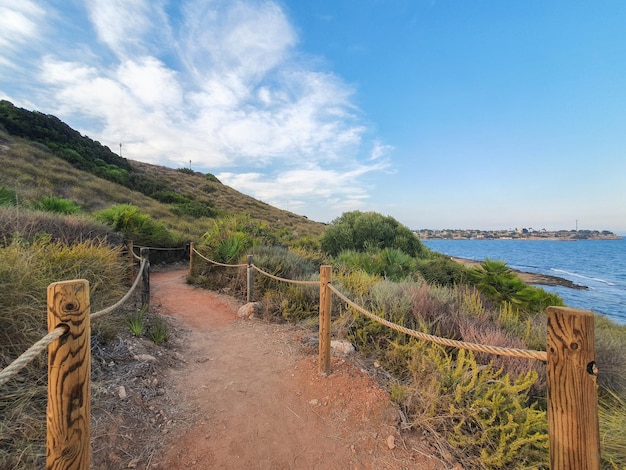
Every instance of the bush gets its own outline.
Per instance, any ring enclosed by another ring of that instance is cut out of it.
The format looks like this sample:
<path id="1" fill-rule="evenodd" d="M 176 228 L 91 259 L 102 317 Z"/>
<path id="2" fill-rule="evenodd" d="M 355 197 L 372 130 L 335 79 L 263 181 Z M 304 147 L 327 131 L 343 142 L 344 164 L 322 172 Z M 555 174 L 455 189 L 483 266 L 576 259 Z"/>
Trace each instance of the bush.
<path id="1" fill-rule="evenodd" d="M 214 217 L 217 215 L 217 211 L 216 211 L 208 204 L 196 201 L 177 204 L 172 208 L 172 212 L 176 215 L 183 216 L 187 215 L 195 218 L 206 217 Z"/>
<path id="2" fill-rule="evenodd" d="M 123 234 L 138 244 L 142 244 L 160 247 L 164 247 L 173 246 L 176 242 L 165 226 L 161 223 L 153 219 L 148 215 L 141 212 L 138 207 L 127 204 L 120 204 L 96 213 L 95 216 L 97 220 L 109 225 L 115 230 Z"/>
<path id="3" fill-rule="evenodd" d="M 56 213 L 69 215 L 74 214 L 80 211 L 82 208 L 73 201 L 66 199 L 50 196 L 42 199 L 34 204 L 34 208 L 38 210 Z"/>
<path id="4" fill-rule="evenodd" d="M 558 295 L 550 293 L 538 288 L 530 286 L 523 282 L 511 269 L 507 267 L 505 262 L 486 259 L 481 265 L 470 270 L 470 278 L 484 294 L 497 303 L 508 302 L 521 311 L 529 313 L 543 312 L 547 306 L 562 306 L 563 302 Z"/>
<path id="5" fill-rule="evenodd" d="M 490 366 L 478 366 L 471 352 L 460 350 L 455 354 L 448 353 L 444 348 L 434 344 L 412 341 L 409 345 L 394 345 L 393 358 L 406 358 L 406 369 L 411 375 L 411 383 L 406 385 L 397 384 L 394 396 L 404 410 L 412 426 L 425 432 L 441 443 L 444 435 L 446 450 L 466 468 L 481 469 L 524 468 L 548 468 L 548 445 L 547 420 L 545 412 L 528 403 L 528 391 L 536 379 L 536 373 L 532 372 L 514 379 Z"/>
<path id="6" fill-rule="evenodd" d="M 215 220 L 212 227 L 202 237 L 203 244 L 201 247 L 203 253 L 210 258 L 223 263 L 231 263 L 237 260 L 255 245 L 275 245 L 277 241 L 277 237 L 269 227 L 267 223 L 261 223 L 253 220 L 249 215 L 237 214 L 238 215 L 228 216 Z"/>
<path id="7" fill-rule="evenodd" d="M 390 216 L 385 216 L 372 212 L 363 213 L 358 211 L 344 213 L 327 227 L 320 240 L 322 250 L 332 256 L 336 256 L 343 251 L 354 250 L 359 252 L 372 250 L 381 250 L 385 248 L 395 248 L 402 251 L 412 257 L 425 255 L 426 251 L 415 234 L 409 229 Z"/>
<path id="8" fill-rule="evenodd" d="M 416 271 L 430 284 L 445 286 L 451 286 L 466 283 L 468 279 L 468 269 L 444 255 L 433 253 L 427 258 L 417 260 Z"/>
<path id="9" fill-rule="evenodd" d="M 12 206 L 17 204 L 17 195 L 14 191 L 4 187 L 0 185 L 0 206 L 8 205 Z"/>

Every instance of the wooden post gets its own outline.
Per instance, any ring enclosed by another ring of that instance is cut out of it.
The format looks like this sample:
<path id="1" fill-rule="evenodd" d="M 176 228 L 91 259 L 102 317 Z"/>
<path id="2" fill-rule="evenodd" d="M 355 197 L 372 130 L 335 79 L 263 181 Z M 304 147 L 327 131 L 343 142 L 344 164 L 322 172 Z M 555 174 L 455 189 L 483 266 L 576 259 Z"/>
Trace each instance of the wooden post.
<path id="1" fill-rule="evenodd" d="M 320 374 L 327 375 L 331 373 L 330 360 L 330 338 L 331 316 L 332 292 L 328 285 L 331 280 L 331 266 L 327 265 L 320 266 L 320 307 L 319 330 L 319 370 Z"/>
<path id="2" fill-rule="evenodd" d="M 150 270 L 149 253 L 149 249 L 144 247 L 145 248 L 141 248 L 141 253 L 142 263 L 145 259 L 145 263 L 142 274 L 142 309 L 145 309 L 147 312 L 150 308 Z"/>
<path id="3" fill-rule="evenodd" d="M 189 264 L 189 276 L 192 276 L 193 274 L 193 262 L 194 250 L 195 246 L 193 242 L 190 243 Z"/>
<path id="4" fill-rule="evenodd" d="M 594 338 L 594 316 L 593 312 L 561 307 L 549 307 L 547 323 L 548 332 L 547 343 L 548 399 L 548 414 L 550 457 L 550 466 L 552 470 L 560 469 L 595 470 L 600 469 L 600 456 L 598 406 Z"/>
<path id="5" fill-rule="evenodd" d="M 128 254 L 129 266 L 129 271 L 130 285 L 134 284 L 135 276 L 134 270 L 135 262 L 133 248 L 133 243 L 130 239 L 127 243 Z"/>
<path id="6" fill-rule="evenodd" d="M 253 302 L 254 294 L 254 268 L 252 267 L 253 261 L 253 255 L 248 255 L 247 260 L 247 302 Z"/>
<path id="7" fill-rule="evenodd" d="M 89 470 L 91 457 L 90 440 L 90 312 L 89 283 L 85 280 L 75 280 L 50 284 L 47 290 L 47 312 L 48 332 L 63 324 L 68 328 L 68 332 L 48 346 L 48 388 L 46 458 L 46 469 L 72 469 Z"/>

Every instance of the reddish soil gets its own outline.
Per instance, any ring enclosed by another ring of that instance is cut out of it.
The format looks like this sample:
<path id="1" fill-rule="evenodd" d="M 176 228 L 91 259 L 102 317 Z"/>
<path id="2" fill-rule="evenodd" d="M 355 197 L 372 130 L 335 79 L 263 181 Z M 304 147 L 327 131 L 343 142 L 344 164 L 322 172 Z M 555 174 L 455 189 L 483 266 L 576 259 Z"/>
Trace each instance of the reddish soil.
<path id="1" fill-rule="evenodd" d="M 241 304 L 232 298 L 185 284 L 186 270 L 154 272 L 151 277 L 154 310 L 178 319 L 189 329 L 183 340 L 181 367 L 169 373 L 168 382 L 174 382 L 182 401 L 188 425 L 183 426 L 153 458 L 150 468 L 169 469 L 197 468 L 204 469 L 398 469 L 406 468 L 439 469 L 447 467 L 434 456 L 426 443 L 398 432 L 398 412 L 390 402 L 388 395 L 373 378 L 347 358 L 333 357 L 331 375 L 322 377 L 318 372 L 316 347 L 304 341 L 312 332 L 287 325 L 272 324 L 259 320 L 241 320 L 236 313 Z"/>

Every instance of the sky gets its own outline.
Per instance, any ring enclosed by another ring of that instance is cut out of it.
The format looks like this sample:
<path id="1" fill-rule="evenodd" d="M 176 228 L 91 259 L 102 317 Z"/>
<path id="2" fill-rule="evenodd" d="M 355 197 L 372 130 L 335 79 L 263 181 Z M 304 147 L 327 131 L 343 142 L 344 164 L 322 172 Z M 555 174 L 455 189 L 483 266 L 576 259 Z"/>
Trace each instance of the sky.
<path id="1" fill-rule="evenodd" d="M 621 0 L 275 0 L 0 0 L 0 98 L 24 108 L 57 116 L 76 129 L 130 159 L 214 174 L 225 184 L 265 202 L 321 222 L 330 222 L 348 210 L 373 211 L 392 216 L 411 229 L 591 229 L 626 233 L 626 3 Z"/>

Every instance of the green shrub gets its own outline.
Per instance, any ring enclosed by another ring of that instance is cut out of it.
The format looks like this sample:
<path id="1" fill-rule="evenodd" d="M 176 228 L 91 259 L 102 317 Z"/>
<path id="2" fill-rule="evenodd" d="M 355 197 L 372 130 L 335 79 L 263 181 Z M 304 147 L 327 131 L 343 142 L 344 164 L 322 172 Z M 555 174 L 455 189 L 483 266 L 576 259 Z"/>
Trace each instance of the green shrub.
<path id="1" fill-rule="evenodd" d="M 127 318 L 127 325 L 131 331 L 134 336 L 138 337 L 142 335 L 144 331 L 145 325 L 144 319 L 147 308 L 145 305 L 138 313 L 133 314 L 129 314 Z"/>
<path id="2" fill-rule="evenodd" d="M 193 201 L 189 202 L 176 204 L 172 209 L 172 211 L 175 215 L 182 216 L 190 216 L 195 218 L 206 217 L 214 217 L 217 215 L 217 211 L 216 211 L 208 204 L 197 201 Z"/>
<path id="3" fill-rule="evenodd" d="M 336 256 L 343 251 L 350 250 L 360 251 L 379 250 L 386 248 L 397 248 L 412 257 L 425 255 L 426 250 L 413 232 L 390 216 L 383 216 L 374 212 L 367 212 L 354 211 L 344 213 L 327 227 L 320 240 L 322 250 L 332 256 Z"/>
<path id="4" fill-rule="evenodd" d="M 82 208 L 73 201 L 67 199 L 50 196 L 42 199 L 34 204 L 34 208 L 38 210 L 56 213 L 69 215 L 74 214 L 80 211 Z"/>
<path id="5" fill-rule="evenodd" d="M 151 323 L 148 329 L 148 336 L 155 344 L 160 345 L 168 341 L 169 339 L 169 335 L 167 322 L 160 316 L 155 316 L 151 319 Z"/>
<path id="6" fill-rule="evenodd" d="M 563 302 L 558 295 L 550 293 L 538 288 L 530 286 L 523 282 L 511 269 L 507 267 L 505 262 L 486 259 L 481 265 L 470 270 L 470 278 L 484 294 L 497 303 L 508 302 L 523 312 L 532 313 L 544 311 L 547 306 L 562 306 Z"/>
<path id="7" fill-rule="evenodd" d="M 460 350 L 454 354 L 435 344 L 412 341 L 409 345 L 395 345 L 395 357 L 407 359 L 406 368 L 412 375 L 410 384 L 404 386 L 403 393 L 395 393 L 404 400 L 398 403 L 405 411 L 413 427 L 428 433 L 435 439 L 444 436 L 450 452 L 466 468 L 484 469 L 521 468 L 548 468 L 548 445 L 547 420 L 545 412 L 528 403 L 528 391 L 536 379 L 536 373 L 532 371 L 515 379 L 490 366 L 478 366 L 471 352 Z"/>
<path id="8" fill-rule="evenodd" d="M 430 284 L 446 286 L 452 286 L 465 283 L 468 279 L 468 270 L 460 264 L 443 255 L 434 253 L 427 258 L 417 260 L 416 269 L 419 274 Z"/>
<path id="9" fill-rule="evenodd" d="M 0 206 L 8 205 L 12 206 L 17 204 L 17 195 L 14 191 L 4 187 L 0 185 Z"/>
<path id="10" fill-rule="evenodd" d="M 173 190 L 165 189 L 161 189 L 163 190 L 156 191 L 150 194 L 150 197 L 164 203 L 172 203 L 181 204 L 190 202 L 190 199 L 188 197 Z"/>
<path id="11" fill-rule="evenodd" d="M 109 225 L 115 230 L 123 234 L 138 244 L 152 245 L 158 247 L 163 247 L 175 245 L 176 241 L 163 224 L 153 219 L 148 215 L 140 211 L 138 207 L 128 204 L 120 204 L 96 213 L 95 216 L 97 220 Z"/>

